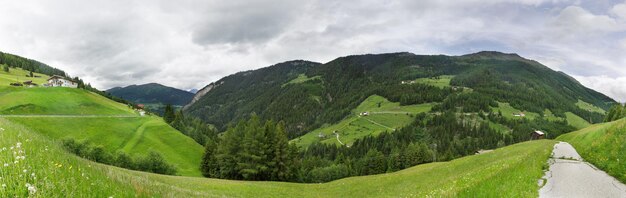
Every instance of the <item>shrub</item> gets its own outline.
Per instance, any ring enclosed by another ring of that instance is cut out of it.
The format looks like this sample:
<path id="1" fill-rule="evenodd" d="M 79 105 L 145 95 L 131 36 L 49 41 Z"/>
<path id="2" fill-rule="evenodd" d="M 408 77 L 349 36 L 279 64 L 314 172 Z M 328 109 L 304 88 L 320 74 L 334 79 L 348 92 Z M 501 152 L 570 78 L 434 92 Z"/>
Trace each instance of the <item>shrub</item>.
<path id="1" fill-rule="evenodd" d="M 114 155 L 108 152 L 101 146 L 95 146 L 87 141 L 79 142 L 72 139 L 64 139 L 62 142 L 63 146 L 69 151 L 81 157 L 97 162 L 129 169 L 149 172 L 161 174 L 176 175 L 176 168 L 172 165 L 167 163 L 161 155 L 154 151 L 150 151 L 147 156 L 134 159 L 126 153 L 119 151 Z"/>

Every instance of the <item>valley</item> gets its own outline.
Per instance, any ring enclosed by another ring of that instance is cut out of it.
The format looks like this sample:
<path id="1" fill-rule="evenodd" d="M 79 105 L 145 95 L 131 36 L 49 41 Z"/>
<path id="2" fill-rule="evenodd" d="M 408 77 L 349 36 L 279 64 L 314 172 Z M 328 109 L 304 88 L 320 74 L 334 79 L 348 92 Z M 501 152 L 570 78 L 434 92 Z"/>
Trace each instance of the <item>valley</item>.
<path id="1" fill-rule="evenodd" d="M 556 141 L 548 140 L 528 141 L 529 131 L 540 129 L 548 132 L 548 138 L 571 142 L 587 160 L 621 180 L 621 164 L 603 157 L 619 155 L 615 148 L 600 147 L 608 152 L 595 152 L 599 157 L 591 155 L 589 145 L 608 145 L 590 142 L 588 136 L 608 136 L 620 126 L 618 121 L 594 125 L 606 114 L 615 114 L 603 109 L 592 91 L 578 95 L 586 100 L 576 99 L 566 105 L 547 107 L 528 106 L 529 99 L 490 95 L 500 89 L 486 89 L 484 85 L 473 85 L 466 72 L 455 75 L 414 75 L 406 78 L 413 80 L 371 83 L 361 77 L 348 77 L 357 83 L 342 81 L 361 92 L 333 92 L 336 80 L 346 78 L 322 71 L 305 71 L 320 66 L 314 63 L 295 61 L 256 71 L 250 71 L 237 82 L 255 83 L 257 72 L 266 80 L 268 70 L 297 69 L 265 88 L 252 85 L 257 92 L 244 93 L 230 87 L 246 88 L 246 84 L 234 85 L 225 80 L 216 84 L 216 88 L 200 95 L 200 103 L 192 103 L 168 120 L 150 113 L 144 114 L 132 103 L 123 104 L 112 100 L 109 95 L 78 88 L 50 87 L 22 87 L 0 86 L 0 165 L 0 182 L 8 186 L 0 196 L 30 193 L 30 187 L 36 188 L 39 196 L 52 196 L 69 192 L 77 196 L 131 197 L 274 197 L 279 196 L 324 197 L 368 196 L 445 197 L 537 197 L 542 186 L 536 184 L 545 172 Z M 206 117 L 193 115 L 205 97 L 214 97 L 215 92 L 231 97 L 213 100 L 231 108 L 245 104 L 233 114 L 253 109 L 250 120 L 244 114 L 235 126 L 233 122 L 223 131 L 217 123 L 205 123 Z M 256 166 L 273 168 L 276 163 L 290 164 L 280 180 L 265 181 L 264 174 L 274 174 Z M 308 124 L 289 125 L 290 120 L 315 119 Z M 257 94 L 255 99 L 233 100 L 238 93 L 245 97 Z M 232 166 L 215 165 L 229 159 L 236 160 Z M 388 58 L 395 64 L 399 55 L 377 55 Z M 292 104 L 312 111 L 293 111 Z M 282 144 L 280 138 L 283 132 L 291 138 Z M 273 148 L 267 156 L 260 152 L 261 148 Z M 159 172 L 162 166 L 171 167 L 173 171 Z M 258 111 L 257 103 L 267 105 L 267 109 Z M 290 98 L 298 98 L 298 103 L 288 103 Z M 222 173 L 234 170 L 236 174 L 230 176 Z M 5 180 L 13 177 L 24 177 L 20 180 Z M 255 160 L 265 157 L 269 162 Z M 370 84 L 364 88 L 359 83 Z M 319 112 L 318 107 L 327 108 Z"/>

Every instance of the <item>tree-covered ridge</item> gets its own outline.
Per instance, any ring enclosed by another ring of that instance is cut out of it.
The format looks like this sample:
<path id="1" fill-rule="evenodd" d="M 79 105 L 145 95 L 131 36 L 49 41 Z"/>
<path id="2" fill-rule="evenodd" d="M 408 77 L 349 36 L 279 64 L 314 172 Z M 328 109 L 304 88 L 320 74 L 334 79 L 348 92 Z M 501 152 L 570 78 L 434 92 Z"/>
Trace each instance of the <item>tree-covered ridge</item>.
<path id="1" fill-rule="evenodd" d="M 173 105 L 182 106 L 188 104 L 192 99 L 194 94 L 189 92 L 155 83 L 148 83 L 150 84 L 136 85 L 132 85 L 125 87 L 117 87 L 107 90 L 106 92 L 114 96 L 122 98 L 131 101 L 135 103 L 148 104 L 169 104 Z"/>
<path id="2" fill-rule="evenodd" d="M 30 59 L 15 55 L 7 53 L 0 52 L 0 65 L 7 65 L 10 67 L 17 67 L 32 72 L 45 74 L 50 76 L 54 75 L 67 76 L 65 72 L 59 69 L 50 66 L 35 60 Z"/>
<path id="3" fill-rule="evenodd" d="M 287 62 L 258 70 L 243 72 L 226 77 L 212 84 L 212 89 L 186 108 L 186 113 L 215 125 L 219 130 L 225 130 L 226 126 L 246 117 L 252 113 L 256 113 L 263 119 L 281 120 L 285 121 L 289 137 L 293 138 L 318 128 L 323 125 L 336 123 L 348 116 L 355 107 L 371 95 L 380 95 L 394 102 L 399 102 L 403 105 L 431 102 L 443 102 L 435 111 L 465 106 L 464 112 L 489 111 L 495 102 L 509 103 L 514 108 L 543 115 L 547 108 L 557 116 L 564 118 L 568 111 L 594 123 L 604 120 L 602 114 L 579 108 L 576 104 L 581 101 L 606 109 L 615 101 L 604 95 L 587 88 L 563 73 L 554 71 L 534 61 L 523 58 L 515 54 L 505 54 L 497 52 L 481 52 L 464 56 L 422 55 L 403 53 L 357 55 L 338 58 L 325 64 L 320 64 L 301 61 Z M 435 87 L 420 83 L 406 84 L 400 82 L 437 76 L 452 75 L 451 87 Z M 316 78 L 297 83 L 288 83 L 303 76 Z M 466 101 L 477 103 L 472 105 L 465 104 Z"/>

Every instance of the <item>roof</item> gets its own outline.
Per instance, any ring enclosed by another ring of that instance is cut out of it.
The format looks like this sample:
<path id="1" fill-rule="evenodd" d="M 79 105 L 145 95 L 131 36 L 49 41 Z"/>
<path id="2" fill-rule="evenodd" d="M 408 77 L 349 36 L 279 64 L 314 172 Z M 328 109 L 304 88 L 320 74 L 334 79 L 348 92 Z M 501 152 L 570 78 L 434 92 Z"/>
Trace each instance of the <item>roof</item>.
<path id="1" fill-rule="evenodd" d="M 56 75 L 51 76 L 48 80 L 55 79 L 64 79 L 69 81 L 74 82 L 74 81 L 62 76 Z"/>
<path id="2" fill-rule="evenodd" d="M 536 131 L 533 132 L 540 135 L 544 135 L 544 132 L 536 130 Z"/>

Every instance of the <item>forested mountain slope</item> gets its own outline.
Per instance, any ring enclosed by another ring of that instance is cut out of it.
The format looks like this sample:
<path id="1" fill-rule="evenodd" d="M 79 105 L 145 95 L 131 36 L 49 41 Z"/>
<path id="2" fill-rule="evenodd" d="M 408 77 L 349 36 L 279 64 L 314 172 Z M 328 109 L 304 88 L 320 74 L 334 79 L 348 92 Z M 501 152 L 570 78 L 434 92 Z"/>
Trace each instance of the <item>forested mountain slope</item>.
<path id="1" fill-rule="evenodd" d="M 488 112 L 499 103 L 508 103 L 512 107 L 521 111 L 543 115 L 547 112 L 559 119 L 566 119 L 566 112 L 570 112 L 593 123 L 602 121 L 602 113 L 582 109 L 577 104 L 581 101 L 606 109 L 615 101 L 604 95 L 585 87 L 571 77 L 561 72 L 554 71 L 537 62 L 523 58 L 515 54 L 506 54 L 498 52 L 480 52 L 462 56 L 428 55 L 417 55 L 409 53 L 372 54 L 341 57 L 324 64 L 301 61 L 291 61 L 253 71 L 241 72 L 224 78 L 212 83 L 198 92 L 191 104 L 185 107 L 185 112 L 214 125 L 223 130 L 228 124 L 247 117 L 254 112 L 264 119 L 282 120 L 286 122 L 289 137 L 293 138 L 314 130 L 325 124 L 334 124 L 347 117 L 362 101 L 373 95 L 379 95 L 391 101 L 406 105 L 439 102 L 432 111 Z M 443 77 L 451 77 L 450 86 L 433 86 L 423 83 L 418 79 L 435 79 Z"/>
<path id="2" fill-rule="evenodd" d="M 106 92 L 118 97 L 131 101 L 135 103 L 156 103 L 176 105 L 183 106 L 190 102 L 194 94 L 189 92 L 171 87 L 166 86 L 156 83 L 148 83 L 150 84 L 136 85 L 132 85 L 125 87 L 117 87 L 107 90 Z"/>

